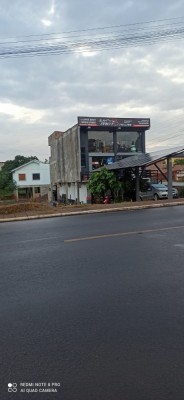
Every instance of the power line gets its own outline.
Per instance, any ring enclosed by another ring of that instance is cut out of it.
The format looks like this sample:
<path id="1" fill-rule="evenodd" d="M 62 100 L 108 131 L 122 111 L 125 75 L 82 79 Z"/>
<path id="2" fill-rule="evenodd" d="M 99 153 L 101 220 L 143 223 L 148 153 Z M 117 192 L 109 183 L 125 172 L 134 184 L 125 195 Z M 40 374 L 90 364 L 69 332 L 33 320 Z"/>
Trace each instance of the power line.
<path id="1" fill-rule="evenodd" d="M 14 56 L 16 57 L 25 56 L 35 55 L 64 54 L 78 53 L 93 52 L 115 49 L 123 48 L 144 46 L 153 45 L 159 42 L 167 42 L 178 39 L 183 39 L 184 35 L 184 29 L 182 32 L 178 32 L 174 34 L 171 33 L 163 35 L 157 35 L 153 37 L 122 38 L 118 39 L 94 42 L 88 42 L 68 43 L 56 45 L 31 47 L 13 48 L 15 49 L 5 48 L 4 50 L 0 50 L 0 58 L 6 58 Z"/>
<path id="2" fill-rule="evenodd" d="M 161 126 L 157 128 L 153 127 L 152 127 L 154 131 L 158 131 L 159 130 L 161 132 L 167 131 L 168 132 L 172 132 L 181 127 L 181 123 L 176 125 L 173 125 L 173 126 L 169 124 L 170 123 L 166 121 L 166 122 L 165 126 Z M 168 133 L 163 133 L 165 134 L 161 134 L 161 137 L 159 134 L 159 138 L 165 138 L 167 134 Z M 183 127 L 183 131 L 184 133 L 184 129 Z M 181 122 L 183 122 L 182 120 Z"/>
<path id="3" fill-rule="evenodd" d="M 154 142 L 157 141 L 162 144 L 164 143 L 180 137 L 180 138 L 184 137 L 184 115 L 180 115 L 174 116 L 172 115 L 166 119 L 161 121 L 161 123 L 156 123 L 155 125 L 152 121 L 151 127 L 152 126 L 154 133 L 155 131 L 159 131 L 162 133 L 156 133 L 155 136 L 150 138 L 148 134 L 147 138 L 147 141 L 148 145 L 152 145 L 156 143 Z M 178 122 L 176 124 L 175 120 L 176 121 Z M 168 133 L 164 133 L 164 131 L 166 132 Z M 174 117 L 174 122 L 173 120 Z"/>
<path id="4" fill-rule="evenodd" d="M 170 132 L 175 133 L 173 132 L 179 129 L 180 130 L 176 132 L 180 133 L 179 132 L 184 135 L 184 128 L 181 128 L 181 125 L 184 126 L 184 118 L 183 116 L 180 118 L 177 117 L 177 124 L 174 123 L 173 126 L 170 122 L 170 119 L 165 120 L 164 125 L 164 127 L 162 122 L 159 127 L 158 123 L 156 128 L 152 123 L 153 130 L 162 131 L 160 132 L 167 131 L 167 133 L 165 134 L 158 134 L 158 136 L 155 136 L 154 140 L 152 137 L 150 140 L 150 142 L 157 140 L 168 138 L 168 132 Z M 173 120 L 173 117 L 172 118 Z M 149 139 L 149 136 L 148 137 Z"/>
<path id="5" fill-rule="evenodd" d="M 156 140 L 159 144 L 159 145 L 169 141 L 173 141 L 173 139 L 176 139 L 180 137 L 180 138 L 182 137 L 181 133 L 183 133 L 183 129 L 182 131 L 178 131 L 176 134 L 166 138 L 167 139 L 162 140 L 162 138 L 160 141 L 160 137 L 155 137 L 155 141 L 153 138 L 151 141 L 147 140 L 148 147 L 149 146 L 151 146 L 155 145 Z"/>
<path id="6" fill-rule="evenodd" d="M 117 32 L 112 32 L 109 34 L 93 37 L 71 40 L 71 38 L 50 38 L 46 39 L 46 43 L 39 43 L 44 40 L 38 39 L 32 41 L 2 42 L 1 41 L 0 58 L 20 57 L 31 56 L 42 56 L 44 55 L 80 53 L 91 52 L 97 52 L 106 50 L 133 47 L 152 45 L 161 42 L 166 42 L 178 39 L 182 39 L 184 36 L 184 22 L 183 26 L 171 27 L 164 25 L 150 28 L 152 29 L 146 32 L 144 30 L 132 32 L 127 31 Z M 135 24 L 130 24 L 126 26 L 137 25 Z M 38 41 L 38 44 L 34 43 Z M 170 24 L 175 25 L 176 23 Z"/>
<path id="7" fill-rule="evenodd" d="M 159 135 L 159 143 L 160 141 L 162 143 L 171 139 L 181 136 L 182 131 L 184 134 L 183 130 L 181 130 L 179 131 L 173 135 L 169 137 L 165 138 L 167 139 L 162 140 L 162 139 Z M 154 139 L 152 139 L 149 143 L 153 141 L 154 141 Z M 158 138 L 155 138 L 156 141 L 157 139 L 158 141 Z"/>
<path id="8" fill-rule="evenodd" d="M 29 43 L 42 42 L 53 41 L 57 41 L 65 39 L 78 38 L 84 35 L 78 35 L 62 36 L 62 33 L 53 33 L 53 34 L 49 34 L 33 35 L 34 37 L 39 37 L 39 39 L 24 39 L 27 37 L 31 37 L 32 35 L 28 36 L 23 36 L 24 40 L 20 40 L 6 41 L 11 38 L 0 39 L 4 40 L 4 42 L 0 42 L 0 45 L 9 44 Z M 124 32 L 126 32 L 135 31 L 135 28 L 130 28 L 126 29 L 123 29 L 123 31 L 111 32 L 104 33 L 104 35 L 100 35 L 101 39 L 102 37 L 107 38 L 108 35 L 112 35 L 113 33 L 113 37 L 114 37 L 118 36 Z M 175 22 L 174 23 L 161 25 L 152 26 L 152 30 L 158 30 L 158 28 L 165 29 L 168 27 L 181 24 L 182 23 Z M 145 27 L 141 25 L 141 27 L 136 27 L 136 31 L 143 31 L 151 28 L 149 26 L 145 26 Z M 54 36 L 50 37 L 50 36 L 51 35 L 57 35 L 56 37 Z M 97 38 L 97 35 L 94 31 L 94 34 Z M 43 38 L 40 38 L 40 36 L 43 36 Z M 44 36 L 48 36 L 49 36 L 48 38 Z M 17 37 L 13 38 L 16 39 L 16 38 Z M 104 29 L 106 28 L 101 28 Z M 90 36 L 91 38 L 91 33 Z"/>
<path id="9" fill-rule="evenodd" d="M 5 39 L 18 38 L 34 37 L 47 36 L 65 34 L 75 33 L 80 32 L 90 32 L 100 30 L 111 29 L 123 27 L 137 26 L 140 25 L 142 26 L 148 24 L 152 24 L 160 22 L 171 21 L 177 21 L 181 19 L 184 19 L 184 16 L 179 16 L 181 17 L 175 17 L 162 19 L 156 20 L 151 20 L 143 22 L 139 22 L 127 24 L 114 25 L 110 26 L 96 27 L 91 28 L 74 30 L 58 32 L 46 33 L 39 34 L 23 35 L 22 37 L 22 35 L 11 37 Z"/>

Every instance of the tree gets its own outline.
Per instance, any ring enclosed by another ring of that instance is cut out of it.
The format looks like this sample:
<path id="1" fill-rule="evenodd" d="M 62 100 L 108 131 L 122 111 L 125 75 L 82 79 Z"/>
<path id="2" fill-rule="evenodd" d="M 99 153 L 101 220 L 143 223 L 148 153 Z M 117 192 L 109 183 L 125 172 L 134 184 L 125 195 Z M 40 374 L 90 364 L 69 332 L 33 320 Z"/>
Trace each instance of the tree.
<path id="1" fill-rule="evenodd" d="M 118 179 L 115 173 L 107 170 L 106 168 L 102 168 L 100 172 L 94 172 L 91 176 L 87 185 L 88 189 L 93 196 L 99 199 L 104 197 L 107 192 L 110 191 L 114 199 L 117 200 L 119 196 L 119 194 L 122 188 L 122 184 Z"/>
<path id="2" fill-rule="evenodd" d="M 11 173 L 12 170 L 31 161 L 33 160 L 37 160 L 39 159 L 35 156 L 31 156 L 27 157 L 21 155 L 17 155 L 14 160 L 9 160 L 5 162 L 2 168 L 2 171 L 5 172 Z"/>
<path id="3" fill-rule="evenodd" d="M 16 168 L 35 159 L 37 160 L 39 159 L 35 156 L 26 157 L 19 155 L 17 155 L 14 160 L 9 160 L 5 162 L 0 172 L 0 196 L 3 197 L 12 195 L 16 187 L 15 183 L 13 182 L 12 175 L 11 171 Z"/>
<path id="4" fill-rule="evenodd" d="M 174 165 L 184 165 L 184 158 L 180 159 L 175 159 L 174 161 Z"/>

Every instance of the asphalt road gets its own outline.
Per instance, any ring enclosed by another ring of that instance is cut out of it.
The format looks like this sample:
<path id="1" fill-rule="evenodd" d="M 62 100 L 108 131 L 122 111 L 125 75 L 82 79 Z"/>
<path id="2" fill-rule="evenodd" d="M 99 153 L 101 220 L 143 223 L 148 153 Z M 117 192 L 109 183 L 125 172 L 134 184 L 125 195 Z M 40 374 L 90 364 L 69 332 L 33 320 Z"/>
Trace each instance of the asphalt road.
<path id="1" fill-rule="evenodd" d="M 100 400 L 184 400 L 184 206 L 159 209 L 88 215 L 0 224 L 0 342 L 1 368 L 0 399 L 22 399 Z M 20 388 L 27 390 L 36 386 L 24 386 L 25 383 L 45 383 L 58 392 L 20 392 Z M 8 392 L 8 383 L 17 383 L 17 392 Z"/>

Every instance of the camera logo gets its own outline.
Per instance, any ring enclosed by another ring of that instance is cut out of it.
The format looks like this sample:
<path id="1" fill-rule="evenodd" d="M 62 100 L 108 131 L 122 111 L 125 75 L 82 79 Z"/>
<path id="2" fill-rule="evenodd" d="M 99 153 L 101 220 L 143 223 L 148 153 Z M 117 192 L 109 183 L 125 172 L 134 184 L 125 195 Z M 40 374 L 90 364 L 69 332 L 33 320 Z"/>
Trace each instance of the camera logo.
<path id="1" fill-rule="evenodd" d="M 17 392 L 17 383 L 8 383 L 8 392 Z"/>

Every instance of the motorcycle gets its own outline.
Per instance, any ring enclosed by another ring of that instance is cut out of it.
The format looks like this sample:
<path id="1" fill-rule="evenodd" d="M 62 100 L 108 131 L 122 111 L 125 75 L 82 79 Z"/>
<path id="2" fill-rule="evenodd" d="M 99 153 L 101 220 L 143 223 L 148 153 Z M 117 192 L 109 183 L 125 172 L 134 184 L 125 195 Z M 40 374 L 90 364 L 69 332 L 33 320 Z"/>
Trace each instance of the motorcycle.
<path id="1" fill-rule="evenodd" d="M 109 195 L 106 195 L 103 200 L 103 204 L 110 204 L 111 203 L 111 199 Z"/>

